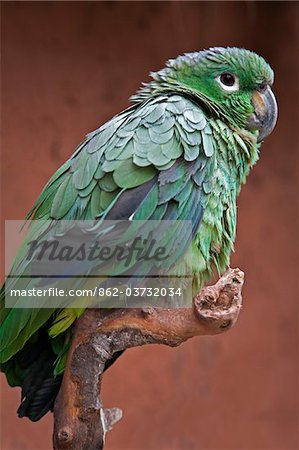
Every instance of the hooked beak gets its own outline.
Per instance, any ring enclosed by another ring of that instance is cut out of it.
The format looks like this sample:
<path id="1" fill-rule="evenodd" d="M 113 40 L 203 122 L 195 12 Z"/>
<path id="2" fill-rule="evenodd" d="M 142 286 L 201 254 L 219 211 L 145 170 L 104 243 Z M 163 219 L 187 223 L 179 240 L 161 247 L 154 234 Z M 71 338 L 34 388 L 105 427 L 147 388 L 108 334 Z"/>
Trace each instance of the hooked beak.
<path id="1" fill-rule="evenodd" d="M 278 113 L 277 103 L 274 95 L 270 87 L 268 86 L 263 90 L 254 90 L 252 102 L 253 103 L 254 111 L 251 115 L 247 121 L 247 128 L 250 130 L 259 130 L 259 135 L 257 141 L 260 142 L 264 140 L 273 130 L 276 124 Z"/>

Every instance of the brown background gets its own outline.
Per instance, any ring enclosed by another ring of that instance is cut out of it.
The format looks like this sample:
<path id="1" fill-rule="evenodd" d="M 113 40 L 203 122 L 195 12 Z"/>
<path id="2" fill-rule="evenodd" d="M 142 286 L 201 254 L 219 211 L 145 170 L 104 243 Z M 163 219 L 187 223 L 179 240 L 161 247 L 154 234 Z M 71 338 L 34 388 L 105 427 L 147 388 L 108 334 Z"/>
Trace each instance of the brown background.
<path id="1" fill-rule="evenodd" d="M 249 48 L 261 54 L 271 63 L 276 73 L 275 91 L 279 102 L 280 116 L 276 130 L 262 147 L 261 159 L 251 175 L 239 201 L 239 218 L 236 251 L 232 264 L 245 270 L 244 306 L 236 328 L 223 336 L 195 339 L 176 349 L 151 346 L 128 351 L 109 372 L 104 381 L 104 399 L 107 407 L 118 406 L 124 409 L 124 418 L 107 437 L 107 449 L 297 449 L 297 314 L 296 291 L 298 230 L 296 221 L 298 150 L 298 52 L 296 26 L 298 22 L 298 3 L 276 2 L 135 2 L 131 3 L 69 2 L 2 2 L 2 90 L 3 210 L 5 218 L 22 220 L 48 178 L 69 155 L 85 133 L 95 128 L 127 105 L 127 100 L 151 70 L 159 69 L 169 57 L 215 45 L 234 45 Z M 15 411 L 19 400 L 19 389 L 8 389 L 3 378 L 2 398 L 1 449 L 49 449 L 51 445 L 51 414 L 35 425 L 24 419 L 17 419 Z"/>

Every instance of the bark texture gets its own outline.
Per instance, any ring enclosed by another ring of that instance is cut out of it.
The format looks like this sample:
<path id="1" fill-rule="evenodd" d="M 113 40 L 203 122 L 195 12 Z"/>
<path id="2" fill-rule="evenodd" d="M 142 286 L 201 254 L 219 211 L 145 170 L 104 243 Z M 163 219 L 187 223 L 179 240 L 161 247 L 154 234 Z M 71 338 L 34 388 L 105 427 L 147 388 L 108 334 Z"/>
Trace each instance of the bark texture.
<path id="1" fill-rule="evenodd" d="M 203 288 L 194 299 L 193 308 L 164 309 L 160 308 L 124 309 L 111 310 L 93 309 L 88 309 L 77 322 L 71 347 L 69 351 L 67 363 L 61 388 L 54 407 L 54 424 L 53 445 L 54 449 L 99 450 L 103 448 L 105 435 L 122 416 L 121 410 L 117 408 L 105 409 L 101 401 L 101 382 L 105 365 L 117 352 L 133 347 L 149 344 L 162 344 L 174 347 L 179 345 L 194 336 L 219 334 L 231 328 L 237 320 L 242 303 L 241 293 L 245 275 L 238 269 L 229 269 L 219 280 L 215 285 Z"/>

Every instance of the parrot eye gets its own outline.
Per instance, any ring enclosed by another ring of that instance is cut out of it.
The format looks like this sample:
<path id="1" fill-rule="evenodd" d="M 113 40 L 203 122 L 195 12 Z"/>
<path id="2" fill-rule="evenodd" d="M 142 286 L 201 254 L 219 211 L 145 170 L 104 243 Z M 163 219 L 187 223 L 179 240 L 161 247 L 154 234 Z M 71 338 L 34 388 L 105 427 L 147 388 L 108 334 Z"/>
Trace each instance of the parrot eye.
<path id="1" fill-rule="evenodd" d="M 239 88 L 239 80 L 237 76 L 233 74 L 228 72 L 224 72 L 216 78 L 217 81 L 224 90 L 227 91 L 233 92 L 238 90 Z"/>

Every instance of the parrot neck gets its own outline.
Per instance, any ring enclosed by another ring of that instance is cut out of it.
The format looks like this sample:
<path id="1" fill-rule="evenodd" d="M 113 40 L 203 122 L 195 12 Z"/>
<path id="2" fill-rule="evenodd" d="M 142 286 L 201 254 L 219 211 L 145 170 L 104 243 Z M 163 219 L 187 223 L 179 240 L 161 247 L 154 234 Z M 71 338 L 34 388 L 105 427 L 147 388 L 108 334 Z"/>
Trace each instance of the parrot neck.
<path id="1" fill-rule="evenodd" d="M 130 97 L 130 101 L 135 104 L 144 102 L 154 97 L 160 96 L 179 95 L 187 97 L 197 104 L 207 112 L 209 116 L 220 118 L 222 115 L 221 109 L 217 105 L 212 102 L 205 96 L 199 92 L 197 92 L 183 85 L 172 79 L 166 79 L 163 75 L 163 71 L 150 74 L 155 78 L 148 83 L 144 83 L 142 87 L 132 96 Z"/>
<path id="2" fill-rule="evenodd" d="M 224 122 L 219 119 L 211 119 L 210 123 L 215 140 L 217 149 L 217 160 L 222 167 L 225 167 L 230 179 L 234 182 L 237 188 L 237 193 L 240 193 L 241 185 L 245 183 L 251 168 L 255 165 L 259 158 L 259 145 L 249 132 L 246 130 L 237 130 L 227 126 Z"/>

